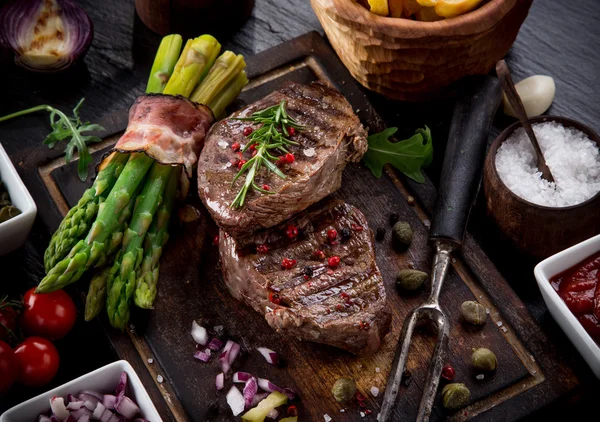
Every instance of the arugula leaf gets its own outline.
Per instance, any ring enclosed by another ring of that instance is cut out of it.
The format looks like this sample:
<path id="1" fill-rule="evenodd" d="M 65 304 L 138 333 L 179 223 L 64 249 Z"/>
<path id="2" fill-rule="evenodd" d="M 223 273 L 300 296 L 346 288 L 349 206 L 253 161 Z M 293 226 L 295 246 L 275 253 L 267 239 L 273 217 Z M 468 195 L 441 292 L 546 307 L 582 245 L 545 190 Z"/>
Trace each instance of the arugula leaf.
<path id="1" fill-rule="evenodd" d="M 420 183 L 424 183 L 425 179 L 421 171 L 422 168 L 427 166 L 432 162 L 433 156 L 433 148 L 430 130 L 427 126 L 423 129 L 418 129 L 414 136 L 406 140 L 391 143 L 388 139 L 398 131 L 395 127 L 388 128 L 381 132 L 368 137 L 369 147 L 367 152 L 363 158 L 365 164 L 371 171 L 375 177 L 380 178 L 385 164 L 390 164 L 410 178 Z"/>
<path id="2" fill-rule="evenodd" d="M 64 113 L 57 109 L 48 105 L 41 105 L 17 112 L 0 118 L 0 122 L 23 115 L 39 111 L 46 111 L 50 113 L 50 123 L 52 130 L 47 136 L 43 143 L 51 149 L 58 143 L 64 140 L 69 139 L 68 143 L 65 148 L 65 160 L 68 164 L 71 160 L 76 148 L 79 156 L 78 167 L 78 175 L 81 181 L 85 181 L 88 174 L 88 166 L 92 159 L 86 144 L 102 141 L 99 137 L 84 134 L 84 132 L 97 131 L 105 130 L 102 126 L 88 122 L 83 123 L 79 116 L 79 111 L 85 98 L 82 98 L 73 109 L 73 117 L 69 118 Z"/>

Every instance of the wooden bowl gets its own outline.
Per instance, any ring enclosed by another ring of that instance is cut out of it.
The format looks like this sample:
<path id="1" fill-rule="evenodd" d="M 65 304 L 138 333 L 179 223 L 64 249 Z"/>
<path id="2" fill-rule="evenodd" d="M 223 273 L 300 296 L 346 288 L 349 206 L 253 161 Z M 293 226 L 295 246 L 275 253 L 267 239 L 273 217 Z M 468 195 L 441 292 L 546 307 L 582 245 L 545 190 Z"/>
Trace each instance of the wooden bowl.
<path id="1" fill-rule="evenodd" d="M 503 131 L 493 143 L 488 153 L 484 168 L 483 184 L 486 201 L 487 213 L 493 219 L 505 236 L 509 238 L 515 246 L 523 252 L 536 257 L 545 258 L 582 241 L 600 232 L 600 192 L 584 202 L 574 206 L 555 208 L 537 205 L 523 199 L 514 194 L 501 180 L 495 166 L 496 153 L 499 147 L 517 128 L 521 127 L 520 123 L 516 122 Z M 555 121 L 567 127 L 571 127 L 581 131 L 600 146 L 600 137 L 588 127 L 571 119 L 553 116 L 541 116 L 530 119 L 531 124 L 549 121 Z"/>
<path id="2" fill-rule="evenodd" d="M 446 95 L 450 84 L 467 75 L 488 73 L 500 59 L 504 57 L 513 43 L 531 5 L 533 0 L 491 0 L 472 12 L 457 17 L 435 22 L 422 22 L 399 18 L 383 17 L 370 12 L 354 0 L 311 0 L 312 6 L 332 45 L 342 61 L 354 77 L 365 87 L 393 99 L 413 101 L 422 101 Z"/>

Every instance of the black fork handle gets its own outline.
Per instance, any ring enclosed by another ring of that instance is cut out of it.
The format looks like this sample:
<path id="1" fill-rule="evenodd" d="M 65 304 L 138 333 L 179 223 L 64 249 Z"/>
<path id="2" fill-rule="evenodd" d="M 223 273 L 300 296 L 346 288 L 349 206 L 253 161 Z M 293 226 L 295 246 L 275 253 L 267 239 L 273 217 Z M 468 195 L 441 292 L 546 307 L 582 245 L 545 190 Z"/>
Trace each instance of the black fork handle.
<path id="1" fill-rule="evenodd" d="M 441 179 L 430 231 L 430 238 L 448 240 L 460 245 L 463 240 L 471 208 L 476 196 L 481 178 L 489 131 L 501 99 L 501 84 L 496 77 L 485 75 L 477 75 L 464 78 L 457 86 L 458 94 L 450 129 L 448 142 L 441 174 Z"/>

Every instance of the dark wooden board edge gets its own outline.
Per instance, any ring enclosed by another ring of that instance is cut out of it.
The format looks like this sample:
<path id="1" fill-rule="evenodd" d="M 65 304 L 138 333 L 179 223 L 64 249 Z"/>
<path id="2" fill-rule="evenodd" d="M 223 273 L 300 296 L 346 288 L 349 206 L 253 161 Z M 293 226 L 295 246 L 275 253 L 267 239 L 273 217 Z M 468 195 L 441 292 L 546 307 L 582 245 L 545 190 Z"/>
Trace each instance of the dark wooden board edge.
<path id="1" fill-rule="evenodd" d="M 541 331 L 535 329 L 536 324 L 512 289 L 504 282 L 500 291 L 486 287 L 485 279 L 502 280 L 501 276 L 472 237 L 468 235 L 464 250 L 464 258 L 469 268 L 490 296 L 499 303 L 506 302 L 516 305 L 502 310 L 521 339 L 525 340 L 546 375 L 546 380 L 511 400 L 502 403 L 479 416 L 486 419 L 501 416 L 503 406 L 511 406 L 511 414 L 516 418 L 526 415 L 535 409 L 532 405 L 540 407 L 560 397 L 574 389 L 578 382 L 570 368 L 563 364 L 560 359 L 552 359 L 559 354 Z M 312 32 L 251 57 L 247 59 L 250 79 L 259 77 L 263 78 L 277 72 L 277 68 L 307 59 L 315 58 L 327 73 L 324 78 L 334 81 L 341 92 L 345 94 L 354 105 L 358 105 L 356 111 L 362 121 L 367 123 L 373 131 L 380 131 L 385 125 L 364 94 L 359 98 L 355 98 L 355 92 L 363 92 L 345 69 L 331 48 L 317 32 Z M 435 189 L 429 180 L 424 184 L 418 184 L 399 175 L 402 181 L 430 215 L 435 199 Z M 132 346 L 131 338 L 126 342 L 121 339 L 125 336 L 114 336 L 109 333 L 113 345 L 119 355 L 133 360 L 140 369 L 147 366 L 138 357 L 131 356 Z M 122 110 L 108 116 L 101 122 L 107 129 L 105 135 L 111 135 L 123 130 L 127 121 L 127 112 Z M 555 385 L 557 380 L 562 380 L 563 389 L 557 390 Z M 399 176 L 393 169 L 386 169 L 389 175 Z M 51 228 L 59 223 L 60 217 L 53 223 L 49 223 Z M 152 388 L 155 396 L 159 388 Z M 32 157 L 28 155 L 27 162 L 31 161 Z M 539 400 L 531 400 L 535 396 Z"/>

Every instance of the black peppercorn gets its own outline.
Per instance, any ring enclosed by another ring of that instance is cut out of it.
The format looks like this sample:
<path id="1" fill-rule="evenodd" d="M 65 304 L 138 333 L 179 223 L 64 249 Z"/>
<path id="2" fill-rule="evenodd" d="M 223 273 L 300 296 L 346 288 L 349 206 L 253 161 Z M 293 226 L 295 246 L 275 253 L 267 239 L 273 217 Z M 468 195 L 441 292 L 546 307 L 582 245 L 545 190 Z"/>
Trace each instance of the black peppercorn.
<path id="1" fill-rule="evenodd" d="M 377 241 L 380 241 L 384 239 L 386 233 L 386 229 L 382 227 L 378 227 L 376 230 L 376 235 L 375 237 Z"/>
<path id="2" fill-rule="evenodd" d="M 352 234 L 350 229 L 345 227 L 346 228 L 342 228 L 340 232 L 342 242 L 345 242 L 349 240 Z"/>
<path id="3" fill-rule="evenodd" d="M 314 271 L 312 267 L 310 266 L 305 266 L 303 269 L 303 274 L 307 276 L 312 278 L 314 273 Z"/>
<path id="4" fill-rule="evenodd" d="M 396 213 L 392 213 L 389 218 L 390 224 L 392 226 L 396 224 L 396 221 L 397 223 L 399 219 L 399 215 Z"/>

